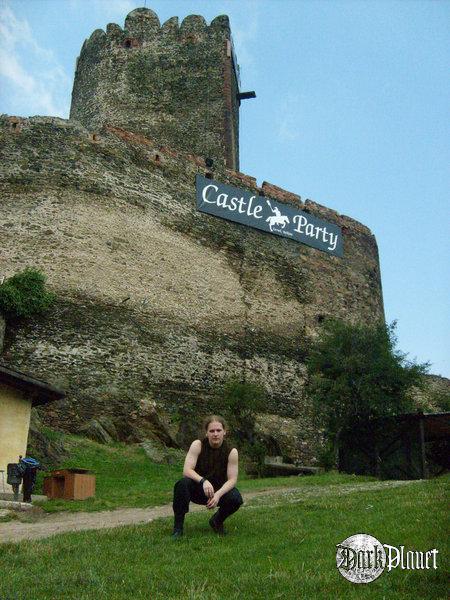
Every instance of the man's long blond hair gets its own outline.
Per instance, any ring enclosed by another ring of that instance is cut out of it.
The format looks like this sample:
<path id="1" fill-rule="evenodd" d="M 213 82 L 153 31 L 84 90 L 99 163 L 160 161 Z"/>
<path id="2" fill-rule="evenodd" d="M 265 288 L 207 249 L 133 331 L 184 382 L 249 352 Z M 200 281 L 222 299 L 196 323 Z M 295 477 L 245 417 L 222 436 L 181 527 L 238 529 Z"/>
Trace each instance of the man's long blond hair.
<path id="1" fill-rule="evenodd" d="M 227 425 L 225 420 L 223 416 L 217 415 L 208 415 L 203 421 L 203 432 L 207 432 L 209 424 L 215 421 L 221 423 L 222 426 L 224 430 L 227 430 Z"/>

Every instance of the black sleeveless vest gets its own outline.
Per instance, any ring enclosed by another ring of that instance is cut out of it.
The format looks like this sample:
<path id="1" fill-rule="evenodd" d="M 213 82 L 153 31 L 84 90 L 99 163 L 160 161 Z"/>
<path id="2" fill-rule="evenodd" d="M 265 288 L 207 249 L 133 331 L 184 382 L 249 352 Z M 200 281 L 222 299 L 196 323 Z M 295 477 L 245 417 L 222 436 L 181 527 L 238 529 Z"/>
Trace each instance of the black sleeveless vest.
<path id="1" fill-rule="evenodd" d="M 225 440 L 219 448 L 212 448 L 209 443 L 208 439 L 204 438 L 202 441 L 202 448 L 196 464 L 195 471 L 210 482 L 213 486 L 215 491 L 221 488 L 228 478 L 227 473 L 228 459 L 231 450 Z"/>

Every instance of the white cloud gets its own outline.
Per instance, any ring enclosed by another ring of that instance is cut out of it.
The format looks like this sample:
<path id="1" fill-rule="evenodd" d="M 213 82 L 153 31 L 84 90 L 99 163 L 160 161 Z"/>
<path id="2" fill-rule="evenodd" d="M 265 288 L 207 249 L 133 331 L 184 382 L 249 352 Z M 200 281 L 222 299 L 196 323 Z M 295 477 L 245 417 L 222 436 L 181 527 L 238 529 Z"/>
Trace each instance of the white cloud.
<path id="1" fill-rule="evenodd" d="M 51 51 L 40 46 L 35 39 L 31 28 L 27 20 L 18 18 L 8 3 L 4 3 L 0 8 L 0 73 L 2 92 L 7 94 L 10 103 L 16 102 L 19 107 L 26 105 L 30 114 L 39 114 L 68 117 L 68 102 L 62 99 L 70 95 L 63 94 L 61 90 L 70 89 L 71 81 Z"/>
<path id="2" fill-rule="evenodd" d="M 235 24 L 231 18 L 231 24 L 233 29 L 232 34 L 238 62 L 243 69 L 254 70 L 255 66 L 255 56 L 252 47 L 257 38 L 259 30 L 259 20 L 258 5 L 256 1 L 245 5 L 246 13 L 245 19 L 237 19 Z M 245 28 L 239 28 L 237 23 L 245 21 Z"/>
<path id="3" fill-rule="evenodd" d="M 277 116 L 277 131 L 279 139 L 283 142 L 289 142 L 297 140 L 300 135 L 301 118 L 300 99 L 298 95 L 293 94 L 289 94 L 281 101 Z"/>

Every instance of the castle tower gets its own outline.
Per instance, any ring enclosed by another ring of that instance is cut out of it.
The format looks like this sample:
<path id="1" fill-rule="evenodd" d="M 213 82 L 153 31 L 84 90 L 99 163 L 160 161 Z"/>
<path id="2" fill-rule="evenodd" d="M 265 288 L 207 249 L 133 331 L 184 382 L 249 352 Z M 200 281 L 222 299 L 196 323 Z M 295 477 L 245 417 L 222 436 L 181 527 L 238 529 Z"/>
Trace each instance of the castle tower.
<path id="1" fill-rule="evenodd" d="M 70 117 L 92 130 L 100 129 L 106 123 L 153 139 L 159 144 L 223 162 L 230 168 L 239 170 L 239 125 L 238 70 L 233 51 L 228 16 L 218 16 L 208 26 L 202 16 L 187 16 L 179 27 L 177 17 L 173 17 L 161 26 L 157 15 L 149 9 L 139 7 L 127 15 L 124 29 L 115 24 L 108 24 L 106 31 L 96 30 L 84 44 L 77 62 L 72 98 Z"/>

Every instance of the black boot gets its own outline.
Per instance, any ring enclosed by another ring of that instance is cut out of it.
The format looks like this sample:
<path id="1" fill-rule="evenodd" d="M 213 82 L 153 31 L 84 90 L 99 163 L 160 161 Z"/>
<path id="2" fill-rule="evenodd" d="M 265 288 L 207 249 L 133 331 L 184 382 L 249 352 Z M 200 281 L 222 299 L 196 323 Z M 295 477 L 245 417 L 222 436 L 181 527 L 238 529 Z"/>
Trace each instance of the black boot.
<path id="1" fill-rule="evenodd" d="M 174 527 L 172 535 L 172 540 L 176 540 L 180 539 L 183 535 L 184 519 L 185 515 L 183 514 L 181 515 L 175 515 L 174 523 Z"/>
<path id="2" fill-rule="evenodd" d="M 174 528 L 171 538 L 175 541 L 179 540 L 183 535 L 183 529 L 178 529 Z"/>
<path id="3" fill-rule="evenodd" d="M 209 524 L 213 530 L 217 535 L 226 535 L 226 533 L 224 529 L 223 522 L 220 522 L 217 518 L 217 514 L 219 513 L 217 513 L 209 520 Z"/>

